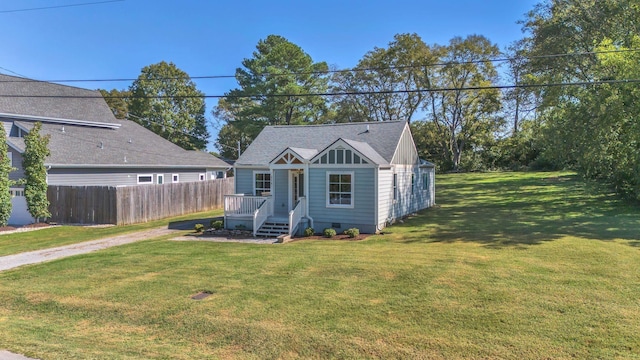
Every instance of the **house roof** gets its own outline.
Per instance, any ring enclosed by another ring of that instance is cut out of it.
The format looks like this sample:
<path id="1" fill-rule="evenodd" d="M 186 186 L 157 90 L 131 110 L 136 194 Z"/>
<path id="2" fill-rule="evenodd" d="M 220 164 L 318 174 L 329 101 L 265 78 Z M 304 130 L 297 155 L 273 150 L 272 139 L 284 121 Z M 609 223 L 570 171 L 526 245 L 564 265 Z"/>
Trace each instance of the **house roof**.
<path id="1" fill-rule="evenodd" d="M 40 121 L 42 125 L 41 135 L 50 135 L 49 149 L 51 153 L 44 163 L 51 166 L 74 167 L 163 167 L 188 168 L 195 167 L 226 168 L 231 165 L 216 157 L 202 151 L 187 151 L 132 121 L 116 119 L 99 92 L 43 82 L 39 82 L 0 74 L 0 95 L 20 95 L 25 97 L 15 98 L 0 97 L 0 121 L 11 122 L 16 126 L 28 131 L 33 128 L 35 121 Z M 8 141 L 17 150 L 24 151 L 24 142 L 22 138 L 9 136 Z"/>
<path id="2" fill-rule="evenodd" d="M 53 118 L 113 123 L 121 122 L 114 117 L 99 91 L 86 89 L 0 74 L 0 96 L 0 113 L 37 116 Z"/>
<path id="3" fill-rule="evenodd" d="M 386 164 L 390 163 L 396 150 L 398 143 L 406 125 L 406 121 L 390 121 L 386 122 L 368 122 L 333 124 L 288 126 L 267 126 L 262 131 L 234 164 L 247 166 L 251 165 L 262 166 L 267 166 L 271 160 L 287 148 L 291 148 L 302 156 L 309 154 L 314 150 L 320 152 L 339 139 L 343 139 L 351 146 L 355 147 L 366 156 L 371 156 L 371 160 L 379 164 Z M 300 154 L 299 148 L 305 149 L 305 154 Z"/>

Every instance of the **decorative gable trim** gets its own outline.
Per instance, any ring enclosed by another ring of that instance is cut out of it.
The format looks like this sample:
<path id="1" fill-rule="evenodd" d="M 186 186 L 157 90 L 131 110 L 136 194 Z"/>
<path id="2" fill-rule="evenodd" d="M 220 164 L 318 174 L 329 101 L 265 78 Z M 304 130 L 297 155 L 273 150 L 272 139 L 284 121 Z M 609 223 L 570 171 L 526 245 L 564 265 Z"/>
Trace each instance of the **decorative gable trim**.
<path id="1" fill-rule="evenodd" d="M 271 165 L 302 165 L 307 163 L 305 159 L 290 148 L 287 148 L 273 159 L 270 162 Z"/>
<path id="2" fill-rule="evenodd" d="M 345 165 L 349 166 L 360 165 L 370 165 L 375 164 L 372 160 L 367 157 L 340 138 L 321 151 L 313 158 L 309 161 L 315 165 L 338 165 L 342 166 Z"/>

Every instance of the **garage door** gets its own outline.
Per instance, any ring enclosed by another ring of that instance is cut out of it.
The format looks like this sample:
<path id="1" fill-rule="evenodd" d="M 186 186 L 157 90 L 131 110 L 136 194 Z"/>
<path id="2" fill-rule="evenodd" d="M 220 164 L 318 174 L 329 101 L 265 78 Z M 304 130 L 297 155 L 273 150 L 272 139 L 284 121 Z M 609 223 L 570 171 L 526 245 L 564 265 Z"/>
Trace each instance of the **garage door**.
<path id="1" fill-rule="evenodd" d="M 24 225 L 34 223 L 35 219 L 28 213 L 26 199 L 24 196 L 24 190 L 19 188 L 14 189 L 10 189 L 12 200 L 12 212 L 8 222 L 11 225 Z"/>

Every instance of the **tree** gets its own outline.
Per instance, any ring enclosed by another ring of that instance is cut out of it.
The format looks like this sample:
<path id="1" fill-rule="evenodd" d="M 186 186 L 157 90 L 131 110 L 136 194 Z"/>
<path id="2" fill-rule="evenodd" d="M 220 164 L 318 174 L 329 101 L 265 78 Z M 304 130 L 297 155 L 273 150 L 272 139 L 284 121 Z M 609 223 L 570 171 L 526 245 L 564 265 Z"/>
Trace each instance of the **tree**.
<path id="1" fill-rule="evenodd" d="M 339 122 L 354 121 L 386 121 L 401 120 L 410 122 L 417 111 L 423 104 L 426 94 L 415 90 L 429 88 L 434 69 L 432 65 L 439 59 L 439 47 L 428 47 L 420 37 L 415 34 L 397 34 L 387 48 L 377 48 L 367 53 L 354 69 L 350 72 L 336 72 L 332 79 L 334 92 L 353 93 L 336 97 L 334 104 Z"/>
<path id="2" fill-rule="evenodd" d="M 33 127 L 24 138 L 25 146 L 22 163 L 25 177 L 25 186 L 24 191 L 29 213 L 37 220 L 52 216 L 48 210 L 49 204 L 47 197 L 47 174 L 44 162 L 46 158 L 50 153 L 48 148 L 49 136 L 40 136 L 41 123 L 36 122 Z"/>
<path id="3" fill-rule="evenodd" d="M 636 105 L 640 99 L 636 84 L 613 83 L 594 85 L 573 85 L 545 87 L 541 93 L 542 101 L 541 118 L 544 149 L 540 157 L 558 167 L 572 167 L 587 177 L 606 181 L 618 191 L 640 199 L 640 158 L 638 154 L 637 145 L 640 140 L 640 130 L 636 117 L 640 110 Z M 640 47 L 637 34 L 640 33 L 640 7 L 635 1 L 603 0 L 553 0 L 541 4 L 528 14 L 524 27 L 526 34 L 527 50 L 532 56 L 527 65 L 532 78 L 539 83 L 590 82 L 602 80 L 621 81 L 638 78 L 640 71 L 638 64 L 640 60 L 636 51 L 624 51 Z M 550 54 L 569 54 L 565 56 L 547 57 Z"/>
<path id="4" fill-rule="evenodd" d="M 121 90 L 113 89 L 109 91 L 102 89 L 98 89 L 104 98 L 107 104 L 110 108 L 117 119 L 126 119 L 128 116 L 128 103 L 131 97 L 131 92 L 127 90 Z"/>
<path id="5" fill-rule="evenodd" d="M 132 84 L 129 90 L 131 98 L 128 104 L 128 114 L 135 121 L 170 141 L 188 150 L 205 150 L 209 135 L 206 125 L 204 94 L 198 90 L 188 74 L 178 68 L 175 64 L 162 62 L 144 67 L 139 76 Z"/>
<path id="6" fill-rule="evenodd" d="M 326 116 L 327 108 L 325 98 L 312 94 L 327 93 L 327 75 L 328 67 L 325 62 L 316 63 L 300 47 L 277 35 L 269 35 L 266 39 L 260 40 L 252 57 L 242 60 L 242 68 L 237 68 L 235 76 L 240 87 L 227 92 L 219 102 L 212 114 L 222 123 L 232 127 L 239 137 L 253 140 L 265 125 L 288 125 L 305 124 L 321 121 Z M 237 138 L 225 138 L 223 133 L 223 137 L 219 136 L 216 142 L 221 153 L 225 153 L 225 149 L 236 147 Z"/>
<path id="7" fill-rule="evenodd" d="M 11 165 L 11 162 L 8 155 L 8 148 L 6 140 L 6 133 L 4 127 L 0 125 L 0 201 L 0 226 L 7 226 L 12 210 L 12 205 L 10 192 L 10 188 L 14 182 L 10 180 L 9 176 L 10 172 L 14 170 Z"/>
<path id="8" fill-rule="evenodd" d="M 453 38 L 444 49 L 442 60 L 446 65 L 440 67 L 432 80 L 432 84 L 435 89 L 445 89 L 428 92 L 428 100 L 425 104 L 424 109 L 429 115 L 429 120 L 434 123 L 442 151 L 451 162 L 453 170 L 460 170 L 463 152 L 469 148 L 482 146 L 482 141 L 488 134 L 493 135 L 501 123 L 501 119 L 497 115 L 500 105 L 500 95 L 497 89 L 476 89 L 496 84 L 498 74 L 496 69 L 490 60 L 500 54 L 499 49 L 486 38 L 478 35 L 471 35 L 463 39 L 459 37 Z"/>

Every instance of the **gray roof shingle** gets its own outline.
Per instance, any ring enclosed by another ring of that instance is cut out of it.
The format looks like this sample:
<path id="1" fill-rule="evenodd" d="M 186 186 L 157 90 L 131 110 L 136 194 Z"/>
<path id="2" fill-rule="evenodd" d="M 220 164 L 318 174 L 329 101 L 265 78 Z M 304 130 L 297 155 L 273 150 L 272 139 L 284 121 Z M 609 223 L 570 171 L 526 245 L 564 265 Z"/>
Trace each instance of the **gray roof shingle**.
<path id="1" fill-rule="evenodd" d="M 247 165 L 266 166 L 279 154 L 289 147 L 321 151 L 340 138 L 366 144 L 362 145 L 354 144 L 360 147 L 359 151 L 366 151 L 371 157 L 375 157 L 374 161 L 381 164 L 390 164 L 406 124 L 406 121 L 389 121 L 387 122 L 368 122 L 314 125 L 284 126 L 266 126 L 236 162 L 237 165 Z"/>
<path id="2" fill-rule="evenodd" d="M 115 129 L 97 126 L 86 126 L 42 121 L 42 135 L 50 135 L 49 147 L 51 154 L 46 161 L 47 165 L 87 167 L 97 166 L 138 167 L 217 167 L 226 168 L 231 165 L 216 157 L 202 151 L 187 151 L 132 121 L 115 119 L 99 92 L 43 82 L 39 82 L 0 74 L 0 113 L 7 114 L 2 117 L 5 123 L 12 120 L 10 114 L 34 116 L 117 124 L 122 125 Z M 29 130 L 33 127 L 35 121 L 21 120 L 14 120 L 13 123 Z M 9 137 L 8 141 L 18 148 L 24 148 L 23 138 Z M 9 98 L 1 96 L 7 94 L 19 94 L 27 97 L 19 98 Z M 29 95 L 42 96 L 70 96 L 68 97 L 29 97 Z"/>

